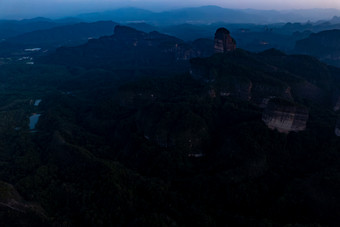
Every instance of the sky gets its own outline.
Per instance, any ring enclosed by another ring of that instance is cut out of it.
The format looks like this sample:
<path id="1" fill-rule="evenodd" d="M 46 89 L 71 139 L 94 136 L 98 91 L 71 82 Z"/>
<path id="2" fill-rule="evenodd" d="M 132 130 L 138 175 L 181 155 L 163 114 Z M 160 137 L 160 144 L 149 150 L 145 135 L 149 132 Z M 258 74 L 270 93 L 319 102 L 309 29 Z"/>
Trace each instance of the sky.
<path id="1" fill-rule="evenodd" d="M 157 11 L 173 9 L 184 7 L 210 5 L 216 5 L 227 8 L 242 9 L 252 8 L 257 9 L 274 9 L 278 10 L 297 9 L 326 8 L 335 8 L 340 9 L 340 0 L 0 0 L 0 18 L 14 18 L 18 19 L 38 16 L 53 17 L 73 16 L 80 13 L 93 12 L 100 10 L 107 10 L 122 7 L 137 7 Z"/>

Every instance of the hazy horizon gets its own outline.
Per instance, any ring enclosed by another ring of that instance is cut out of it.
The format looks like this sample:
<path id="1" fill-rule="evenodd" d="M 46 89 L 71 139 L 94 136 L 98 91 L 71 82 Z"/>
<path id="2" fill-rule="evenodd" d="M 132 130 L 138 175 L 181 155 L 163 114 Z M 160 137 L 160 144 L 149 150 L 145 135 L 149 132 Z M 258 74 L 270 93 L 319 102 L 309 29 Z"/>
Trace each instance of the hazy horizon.
<path id="1" fill-rule="evenodd" d="M 146 1 L 136 0 L 119 1 L 113 0 L 52 0 L 48 1 L 38 0 L 33 0 L 29 1 L 23 0 L 2 0 L 0 3 L 0 19 L 22 19 L 36 17 L 47 17 L 54 18 L 72 16 L 83 13 L 107 10 L 111 10 L 124 7 L 135 7 L 155 11 L 163 11 L 189 7 L 196 7 L 210 5 L 216 5 L 224 8 L 237 9 L 278 10 L 288 10 L 311 9 L 321 8 L 322 9 L 340 9 L 340 2 L 332 0 L 324 0 L 321 4 L 319 0 L 293 0 L 279 1 L 259 0 L 255 1 L 247 0 L 240 0 L 236 2 L 230 1 L 215 0 L 213 1 L 199 0 L 177 1 L 163 0 L 165 1 L 145 0 Z"/>

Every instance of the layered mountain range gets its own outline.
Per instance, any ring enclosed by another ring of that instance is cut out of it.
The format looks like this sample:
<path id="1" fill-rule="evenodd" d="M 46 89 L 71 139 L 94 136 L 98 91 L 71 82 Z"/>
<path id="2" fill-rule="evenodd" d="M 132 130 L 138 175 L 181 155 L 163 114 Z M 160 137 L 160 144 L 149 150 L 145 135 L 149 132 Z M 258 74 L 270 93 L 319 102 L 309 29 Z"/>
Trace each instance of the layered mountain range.
<path id="1" fill-rule="evenodd" d="M 118 23 L 129 26 L 147 33 L 154 31 L 173 36 L 185 41 L 191 43 L 195 40 L 202 38 L 211 40 L 217 28 L 224 26 L 227 27 L 237 41 L 238 46 L 246 50 L 258 52 L 271 48 L 279 49 L 285 52 L 291 52 L 294 50 L 295 42 L 308 37 L 311 33 L 335 29 L 339 29 L 339 24 L 336 16 L 329 20 L 311 22 L 289 23 L 275 23 L 270 20 L 265 24 L 251 24 L 255 22 L 244 24 L 241 19 L 238 23 L 228 19 L 232 18 L 236 12 L 216 7 L 203 7 L 164 13 L 168 16 L 173 13 L 179 21 L 169 24 L 155 24 L 146 20 L 129 20 L 125 18 L 129 12 L 136 12 L 128 15 L 138 17 L 150 13 L 146 11 L 134 9 L 123 9 L 112 12 L 107 12 L 107 17 L 100 17 L 103 21 L 97 21 L 89 23 L 79 22 L 83 21 L 94 21 L 85 19 L 73 18 L 65 18 L 56 20 L 52 20 L 47 18 L 35 18 L 28 20 L 8 21 L 4 20 L 0 21 L 0 56 L 6 58 L 14 58 L 15 60 L 28 56 L 33 57 L 47 54 L 62 46 L 75 46 L 86 43 L 88 39 L 96 38 L 112 35 L 114 26 Z M 214 15 L 218 18 L 221 13 L 227 18 L 221 21 L 209 22 L 209 18 L 201 23 L 195 23 L 191 16 L 196 10 L 207 16 Z M 243 14 L 255 13 L 261 17 L 261 13 L 266 14 L 260 11 L 244 10 L 239 18 L 245 18 Z M 41 48 L 39 53 L 26 52 L 25 49 Z M 273 17 L 279 12 L 267 12 Z M 210 11 L 217 11 L 216 15 L 213 13 L 206 13 Z M 151 13 L 150 17 L 159 15 Z M 296 51 L 299 53 L 305 53 L 302 51 Z M 98 13 L 97 16 L 102 14 Z"/>
<path id="2" fill-rule="evenodd" d="M 202 24 L 207 24 L 219 22 L 234 23 L 244 23 L 242 24 L 251 23 L 260 24 L 277 23 L 297 21 L 300 22 L 304 22 L 309 20 L 314 21 L 330 19 L 334 16 L 338 15 L 339 11 L 335 9 L 322 9 L 300 10 L 290 10 L 282 11 L 249 9 L 243 10 L 224 8 L 212 5 L 207 6 L 187 8 L 156 12 L 138 8 L 122 8 L 114 10 L 84 14 L 77 16 L 85 20 L 89 20 L 93 21 L 98 20 L 113 20 L 119 22 L 143 21 L 144 22 L 161 25 L 171 25 L 183 23 Z"/>
<path id="3" fill-rule="evenodd" d="M 221 55 L 215 55 L 207 59 L 191 59 L 191 72 L 193 77 L 206 82 L 208 87 L 207 93 L 209 92 L 212 97 L 233 97 L 249 101 L 265 109 L 263 119 L 270 128 L 275 128 L 283 132 L 305 130 L 308 117 L 308 108 L 301 107 L 296 103 L 305 104 L 309 102 L 322 104 L 326 108 L 332 109 L 337 105 L 335 101 L 338 88 L 339 70 L 321 63 L 317 60 L 311 57 L 294 55 L 285 55 L 284 53 L 274 50 L 269 50 L 262 53 L 256 54 L 251 53 L 240 50 L 236 50 L 227 54 Z M 299 127 L 295 126 L 296 117 L 294 117 L 298 112 L 301 116 L 298 117 L 301 122 Z M 283 99 L 283 101 L 274 101 L 276 98 Z M 291 125 L 289 127 L 280 125 L 281 124 Z M 304 65 L 303 70 L 300 66 Z"/>
<path id="4" fill-rule="evenodd" d="M 208 84 L 207 92 L 212 97 L 234 97 L 251 102 L 263 108 L 269 107 L 264 114 L 263 121 L 271 128 L 275 128 L 282 132 L 300 131 L 305 129 L 308 118 L 308 108 L 298 106 L 309 102 L 322 104 L 325 108 L 336 109 L 338 97 L 338 89 L 337 83 L 339 70 L 321 63 L 316 59 L 311 57 L 294 55 L 287 55 L 282 52 L 273 49 L 258 54 L 252 53 L 236 48 L 236 41 L 231 36 L 227 29 L 221 28 L 215 32 L 214 42 L 202 39 L 189 43 L 185 42 L 175 37 L 155 32 L 146 33 L 124 26 L 115 26 L 114 35 L 91 40 L 86 44 L 76 47 L 66 47 L 58 49 L 55 53 L 41 60 L 43 62 L 73 66 L 79 66 L 89 68 L 100 67 L 108 69 L 143 69 L 174 70 L 182 73 L 189 69 L 189 59 L 191 59 L 191 76 Z M 157 96 L 154 92 L 140 93 L 138 99 L 133 92 L 125 92 L 124 104 L 129 106 L 134 105 L 136 99 L 153 103 Z M 272 103 L 277 98 L 291 102 L 290 107 L 280 106 L 280 102 Z M 215 52 L 223 55 L 215 55 L 206 59 L 202 58 L 211 55 Z M 301 116 L 293 117 L 299 113 Z"/>
<path id="5" fill-rule="evenodd" d="M 155 32 L 145 33 L 126 26 L 116 26 L 113 35 L 91 40 L 84 45 L 70 48 L 63 48 L 57 49 L 56 53 L 49 56 L 47 62 L 56 64 L 75 65 L 86 67 L 98 67 L 99 64 L 102 67 L 142 67 L 146 68 L 152 66 L 168 66 L 187 61 L 191 58 L 202 56 L 208 56 L 213 53 L 213 45 L 210 40 L 200 39 L 191 43 L 187 43 L 175 37 Z"/>
<path id="6" fill-rule="evenodd" d="M 255 53 L 239 48 L 238 40 L 231 29 L 219 28 L 210 38 L 187 42 L 173 36 L 156 32 L 144 32 L 125 26 L 116 26 L 113 35 L 88 40 L 80 46 L 59 48 L 53 53 L 41 57 L 34 65 L 20 64 L 5 64 L 0 66 L 0 115 L 2 119 L 0 123 L 0 207 L 2 224 L 25 226 L 196 226 L 263 226 L 314 225 L 335 226 L 339 223 L 340 147 L 339 136 L 340 69 L 326 64 L 311 56 L 286 54 L 276 49 Z M 30 129 L 30 116 L 40 116 L 34 130 Z"/>

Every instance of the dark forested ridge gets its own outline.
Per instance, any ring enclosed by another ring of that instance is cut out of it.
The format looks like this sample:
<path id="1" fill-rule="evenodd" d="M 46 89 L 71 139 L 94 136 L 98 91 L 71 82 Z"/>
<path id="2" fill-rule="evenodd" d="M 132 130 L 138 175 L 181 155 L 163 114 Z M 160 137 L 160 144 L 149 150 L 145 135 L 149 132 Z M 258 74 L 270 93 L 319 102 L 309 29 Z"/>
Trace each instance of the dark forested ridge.
<path id="1" fill-rule="evenodd" d="M 99 22 L 87 23 L 78 23 L 70 25 L 59 26 L 48 29 L 41 30 L 37 30 L 15 36 L 13 37 L 7 38 L 5 44 L 9 43 L 17 45 L 26 45 L 26 47 L 39 47 L 47 49 L 49 48 L 51 49 L 63 46 L 74 46 L 86 43 L 89 39 L 98 38 L 105 35 L 110 35 L 117 24 L 111 21 L 97 21 Z"/>
<path id="2" fill-rule="evenodd" d="M 328 63 L 339 67 L 340 65 L 339 59 L 340 55 L 340 46 L 339 42 L 340 38 L 340 29 L 333 29 L 311 34 L 310 36 L 304 39 L 300 40 L 296 43 L 295 50 L 299 52 L 317 57 L 323 61 Z"/>
<path id="3" fill-rule="evenodd" d="M 9 226 L 338 226 L 340 214 L 340 139 L 336 135 L 339 129 L 337 121 L 340 107 L 340 69 L 325 64 L 313 57 L 302 55 L 289 55 L 275 49 L 254 53 L 239 49 L 213 54 L 214 42 L 202 39 L 196 43 L 187 43 L 177 38 L 155 32 L 145 33 L 126 27 L 118 26 L 114 35 L 92 40 L 82 46 L 61 48 L 35 65 L 15 64 L 4 64 L 0 66 L 0 195 L 0 221 Z M 41 114 L 35 129 L 29 129 L 29 117 Z"/>
<path id="4" fill-rule="evenodd" d="M 91 40 L 87 43 L 81 46 L 71 47 L 63 47 L 56 50 L 56 52 L 41 60 L 42 63 L 67 65 L 70 66 L 78 66 L 87 68 L 91 68 L 120 69 L 143 69 L 147 68 L 165 70 L 166 67 L 169 71 L 177 68 L 181 69 L 188 66 L 186 63 L 191 57 L 208 56 L 213 53 L 213 42 L 209 40 L 199 39 L 191 43 L 185 42 L 181 39 L 154 31 L 149 33 L 142 32 L 126 26 L 116 25 L 113 35 Z"/>

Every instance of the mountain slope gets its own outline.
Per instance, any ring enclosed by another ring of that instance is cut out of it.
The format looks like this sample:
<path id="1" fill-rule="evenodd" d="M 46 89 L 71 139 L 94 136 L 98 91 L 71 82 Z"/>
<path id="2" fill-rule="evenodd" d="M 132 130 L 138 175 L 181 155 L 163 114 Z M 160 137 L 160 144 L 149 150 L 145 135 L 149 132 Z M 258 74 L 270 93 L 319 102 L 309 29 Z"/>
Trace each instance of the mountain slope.
<path id="1" fill-rule="evenodd" d="M 239 49 L 179 62 L 191 63 L 191 70 L 186 66 L 183 73 L 171 73 L 178 61 L 173 52 L 163 52 L 177 46 L 187 50 L 214 47 L 210 40 L 200 40 L 195 43 L 186 43 L 177 38 L 155 32 L 146 33 L 122 26 L 116 26 L 114 35 L 96 39 L 77 47 L 59 49 L 60 55 L 51 55 L 63 66 L 43 65 L 8 64 L 0 67 L 0 115 L 2 120 L 0 124 L 0 180 L 11 184 L 0 184 L 0 201 L 4 196 L 21 202 L 18 192 L 25 200 L 39 204 L 46 212 L 46 225 L 89 226 L 276 226 L 335 226 L 339 223 L 340 149 L 339 139 L 334 132 L 340 108 L 340 69 L 326 65 L 313 57 L 302 55 L 288 55 L 275 49 L 254 53 Z M 28 130 L 28 118 L 33 112 L 41 115 L 35 131 Z M 173 62 L 161 62 L 169 59 Z"/>
<path id="2" fill-rule="evenodd" d="M 88 39 L 101 37 L 99 36 L 109 35 L 113 33 L 114 28 L 117 24 L 111 21 L 98 21 L 100 22 L 88 23 L 81 23 L 70 25 L 57 27 L 46 30 L 40 30 L 27 33 L 14 37 L 5 40 L 10 43 L 17 44 L 26 44 L 30 46 L 52 47 L 63 46 L 78 45 L 87 42 Z"/>
<path id="3" fill-rule="evenodd" d="M 311 55 L 317 57 L 321 60 L 328 63 L 336 66 L 340 66 L 340 60 L 339 62 L 340 54 L 340 30 L 334 29 L 312 34 L 307 38 L 296 42 L 295 51 L 301 53 Z"/>
<path id="4" fill-rule="evenodd" d="M 0 49 L 0 54 L 5 55 L 10 55 L 16 52 L 20 52 L 25 49 L 36 48 L 42 48 L 44 51 L 49 50 L 53 50 L 61 46 L 68 46 L 79 45 L 85 43 L 90 39 L 112 34 L 116 23 L 109 21 L 99 21 L 101 22 L 87 23 L 81 23 L 51 28 L 46 30 L 40 30 L 27 33 L 13 37 L 9 38 L 5 41 L 0 43 L 1 51 Z"/>
<path id="5" fill-rule="evenodd" d="M 113 68 L 117 67 L 124 68 L 134 68 L 138 67 L 143 68 L 159 68 L 180 65 L 191 58 L 207 54 L 212 53 L 213 49 L 199 44 L 207 42 L 204 40 L 199 40 L 191 44 L 174 37 L 156 32 L 145 33 L 125 26 L 116 26 L 114 35 L 91 40 L 87 43 L 81 46 L 69 48 L 60 48 L 53 54 L 41 61 L 57 64 L 76 65 L 86 67 L 98 67 L 98 65 L 105 68 Z"/>

